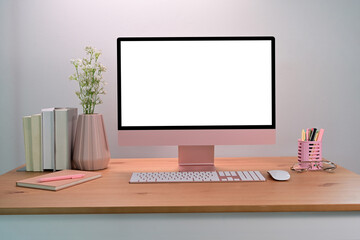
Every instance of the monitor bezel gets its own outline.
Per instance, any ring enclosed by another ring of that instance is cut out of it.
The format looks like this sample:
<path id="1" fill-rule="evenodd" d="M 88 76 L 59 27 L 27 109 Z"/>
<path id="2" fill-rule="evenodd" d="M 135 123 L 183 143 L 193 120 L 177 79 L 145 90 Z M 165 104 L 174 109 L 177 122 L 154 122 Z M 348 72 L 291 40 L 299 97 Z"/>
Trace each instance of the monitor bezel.
<path id="1" fill-rule="evenodd" d="M 227 37 L 223 36 L 221 37 L 121 37 L 117 38 L 117 92 L 118 130 L 186 130 L 192 130 L 209 129 L 207 130 L 224 129 L 275 129 L 276 125 L 275 96 L 275 38 L 272 36 L 249 36 Z M 272 125 L 207 125 L 195 126 L 197 125 L 189 126 L 122 126 L 121 117 L 121 49 L 121 42 L 124 41 L 213 41 L 215 40 L 246 40 L 271 41 L 271 67 L 272 77 L 271 81 L 272 85 L 272 98 L 271 96 L 272 104 Z"/>

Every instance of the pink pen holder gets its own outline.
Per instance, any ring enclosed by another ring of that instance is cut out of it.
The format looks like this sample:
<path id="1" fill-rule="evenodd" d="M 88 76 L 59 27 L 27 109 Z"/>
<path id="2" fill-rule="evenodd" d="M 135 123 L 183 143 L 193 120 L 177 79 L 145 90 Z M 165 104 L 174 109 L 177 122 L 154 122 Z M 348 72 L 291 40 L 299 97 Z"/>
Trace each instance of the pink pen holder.
<path id="1" fill-rule="evenodd" d="M 304 169 L 311 170 L 322 170 L 322 142 L 320 141 L 304 141 L 298 140 L 298 159 L 300 167 Z"/>

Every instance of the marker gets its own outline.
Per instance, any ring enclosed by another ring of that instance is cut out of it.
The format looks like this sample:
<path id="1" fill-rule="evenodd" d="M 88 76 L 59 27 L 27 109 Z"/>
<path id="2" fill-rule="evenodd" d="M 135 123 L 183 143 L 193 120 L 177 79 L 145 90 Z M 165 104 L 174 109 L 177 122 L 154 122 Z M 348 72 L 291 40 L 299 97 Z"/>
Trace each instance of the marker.
<path id="1" fill-rule="evenodd" d="M 322 141 L 323 133 L 324 133 L 324 129 L 320 129 L 318 137 L 318 140 L 316 141 Z"/>
<path id="2" fill-rule="evenodd" d="M 43 178 L 41 178 L 37 181 L 41 182 L 45 182 L 56 181 L 62 180 L 73 179 L 81 178 L 85 176 L 85 174 L 76 174 L 72 175 L 68 175 L 53 177 Z"/>
<path id="3" fill-rule="evenodd" d="M 314 133 L 314 128 L 311 128 L 309 136 L 309 141 L 312 141 L 312 137 Z"/>
<path id="4" fill-rule="evenodd" d="M 315 139 L 315 135 L 317 131 L 317 129 L 315 128 L 313 128 L 311 137 L 311 141 L 314 141 Z"/>
<path id="5" fill-rule="evenodd" d="M 319 131 L 318 129 L 316 132 L 315 139 L 315 141 L 318 141 Z"/>
<path id="6" fill-rule="evenodd" d="M 310 140 L 309 139 L 309 129 L 307 129 L 306 132 L 306 141 Z"/>

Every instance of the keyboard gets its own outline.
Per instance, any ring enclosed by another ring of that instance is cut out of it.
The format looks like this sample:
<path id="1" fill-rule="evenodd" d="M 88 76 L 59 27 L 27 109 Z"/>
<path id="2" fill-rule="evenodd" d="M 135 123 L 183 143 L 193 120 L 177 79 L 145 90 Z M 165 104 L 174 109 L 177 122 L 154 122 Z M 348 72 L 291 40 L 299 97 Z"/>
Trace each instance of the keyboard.
<path id="1" fill-rule="evenodd" d="M 264 176 L 258 171 L 202 171 L 200 172 L 134 172 L 131 177 L 129 183 L 168 183 L 201 182 L 209 182 L 213 183 L 218 182 L 258 182 L 265 181 Z"/>

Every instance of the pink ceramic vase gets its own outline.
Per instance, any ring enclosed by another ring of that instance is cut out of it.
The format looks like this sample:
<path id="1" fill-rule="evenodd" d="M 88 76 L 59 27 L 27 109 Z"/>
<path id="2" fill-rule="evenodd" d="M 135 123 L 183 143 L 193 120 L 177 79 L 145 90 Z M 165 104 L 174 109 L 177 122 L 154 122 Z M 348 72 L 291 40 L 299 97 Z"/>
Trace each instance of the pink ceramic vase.
<path id="1" fill-rule="evenodd" d="M 81 114 L 78 118 L 75 139 L 73 157 L 73 167 L 77 169 L 84 170 L 98 170 L 107 168 L 110 158 L 110 153 L 108 145 L 107 138 L 105 130 L 103 118 L 101 114 Z"/>

